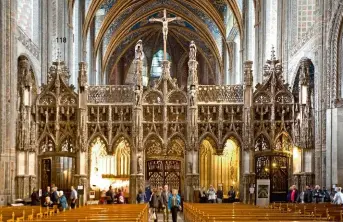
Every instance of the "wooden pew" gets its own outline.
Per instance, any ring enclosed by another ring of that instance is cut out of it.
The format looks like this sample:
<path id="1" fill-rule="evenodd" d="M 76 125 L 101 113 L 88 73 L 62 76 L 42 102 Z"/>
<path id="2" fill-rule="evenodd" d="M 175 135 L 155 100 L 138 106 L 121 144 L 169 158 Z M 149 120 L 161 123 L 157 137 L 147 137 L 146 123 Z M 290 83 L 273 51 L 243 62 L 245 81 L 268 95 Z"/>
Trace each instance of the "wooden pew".
<path id="1" fill-rule="evenodd" d="M 111 221 L 144 222 L 148 221 L 148 205 L 134 204 L 125 204 L 123 205 L 93 205 L 66 211 L 61 212 L 61 213 L 46 217 L 42 218 L 38 218 L 34 221 L 96 221 Z"/>
<path id="2" fill-rule="evenodd" d="M 281 211 L 278 209 L 264 208 L 260 208 L 252 205 L 238 204 L 240 203 L 230 204 L 196 204 L 184 203 L 184 216 L 185 222 L 203 222 L 226 221 L 306 221 L 313 220 L 313 217 L 309 215 L 303 215 L 296 213 L 288 213 L 285 211 Z"/>
<path id="3" fill-rule="evenodd" d="M 273 203 L 270 207 L 274 209 L 278 209 L 287 210 L 287 212 L 291 212 L 296 211 L 300 214 L 310 215 L 317 218 L 321 219 L 339 221 L 343 221 L 343 215 L 342 206 L 329 203 L 317 203 L 319 204 L 311 203 L 305 203 L 307 204 L 299 203 Z"/>
<path id="4" fill-rule="evenodd" d="M 110 221 L 145 222 L 149 220 L 148 214 L 149 210 L 148 205 L 136 204 L 126 204 L 122 205 L 93 205 L 60 212 L 56 207 L 51 208 L 33 207 L 11 207 L 1 208 L 0 211 L 1 218 L 0 222 L 33 221 L 54 221 L 58 222 L 65 221 Z"/>
<path id="5" fill-rule="evenodd" d="M 38 206 L 21 206 L 17 207 L 1 207 L 0 210 L 1 219 L 0 222 L 3 221 L 5 222 L 10 221 L 8 222 L 15 221 L 25 221 L 27 216 L 26 217 L 26 212 L 31 212 L 33 208 L 34 209 L 38 209 L 40 207 Z"/>

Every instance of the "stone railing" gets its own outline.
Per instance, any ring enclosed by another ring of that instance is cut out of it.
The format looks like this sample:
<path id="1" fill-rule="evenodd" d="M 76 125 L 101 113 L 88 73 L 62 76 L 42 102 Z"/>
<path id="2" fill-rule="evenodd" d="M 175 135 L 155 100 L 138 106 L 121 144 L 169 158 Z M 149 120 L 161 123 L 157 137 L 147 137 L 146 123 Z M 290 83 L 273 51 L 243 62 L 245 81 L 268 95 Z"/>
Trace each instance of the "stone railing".
<path id="1" fill-rule="evenodd" d="M 89 86 L 88 89 L 88 103 L 98 104 L 101 103 L 129 103 L 133 102 L 134 98 L 134 92 L 132 86 L 126 85 L 105 85 L 101 86 Z"/>
<path id="2" fill-rule="evenodd" d="M 243 101 L 243 85 L 221 85 L 223 86 L 217 85 L 219 86 L 213 85 L 199 85 L 198 88 L 198 93 L 197 98 L 198 102 L 221 102 L 238 103 L 242 103 Z"/>
<path id="3" fill-rule="evenodd" d="M 17 39 L 25 46 L 27 50 L 31 52 L 34 57 L 38 60 L 40 59 L 40 50 L 38 46 L 31 40 L 19 26 L 17 26 Z"/>

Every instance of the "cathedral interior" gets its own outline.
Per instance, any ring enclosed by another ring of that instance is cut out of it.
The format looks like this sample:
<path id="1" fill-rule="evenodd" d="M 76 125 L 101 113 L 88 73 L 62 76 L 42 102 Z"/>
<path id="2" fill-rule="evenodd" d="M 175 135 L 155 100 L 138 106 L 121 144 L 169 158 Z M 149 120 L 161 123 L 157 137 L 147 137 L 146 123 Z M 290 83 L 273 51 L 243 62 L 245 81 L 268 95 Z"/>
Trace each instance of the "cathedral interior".
<path id="1" fill-rule="evenodd" d="M 84 204 L 93 193 L 96 200 L 110 186 L 123 190 L 129 202 L 135 202 L 138 190 L 144 190 L 146 186 L 161 187 L 165 185 L 178 190 L 184 201 L 196 201 L 195 191 L 213 186 L 227 193 L 231 186 L 236 190 L 236 198 L 245 203 L 252 203 L 257 199 L 253 190 L 259 180 L 268 180 L 270 184 L 270 201 L 284 201 L 290 186 L 295 185 L 301 190 L 307 185 L 319 185 L 330 189 L 343 184 L 343 0 L 131 0 L 0 0 L 0 178 L 0 205 L 7 205 L 30 196 L 33 189 L 44 189 L 52 184 L 69 193 L 72 186 L 82 187 Z"/>

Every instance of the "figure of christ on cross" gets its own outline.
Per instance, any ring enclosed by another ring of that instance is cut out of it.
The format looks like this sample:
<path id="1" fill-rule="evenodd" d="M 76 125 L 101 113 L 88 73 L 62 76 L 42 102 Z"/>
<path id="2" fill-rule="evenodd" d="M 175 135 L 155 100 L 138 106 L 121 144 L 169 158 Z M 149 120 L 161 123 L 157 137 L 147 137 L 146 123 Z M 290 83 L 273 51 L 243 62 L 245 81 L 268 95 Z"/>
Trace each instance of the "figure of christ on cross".
<path id="1" fill-rule="evenodd" d="M 181 20 L 181 18 L 179 17 L 173 17 L 167 18 L 167 12 L 165 8 L 164 11 L 164 16 L 161 18 L 151 18 L 150 17 L 149 22 L 162 22 L 163 27 L 162 28 L 163 35 L 164 51 L 164 60 L 167 60 L 167 56 L 166 49 L 167 43 L 168 27 L 168 23 L 173 21 L 176 20 Z"/>

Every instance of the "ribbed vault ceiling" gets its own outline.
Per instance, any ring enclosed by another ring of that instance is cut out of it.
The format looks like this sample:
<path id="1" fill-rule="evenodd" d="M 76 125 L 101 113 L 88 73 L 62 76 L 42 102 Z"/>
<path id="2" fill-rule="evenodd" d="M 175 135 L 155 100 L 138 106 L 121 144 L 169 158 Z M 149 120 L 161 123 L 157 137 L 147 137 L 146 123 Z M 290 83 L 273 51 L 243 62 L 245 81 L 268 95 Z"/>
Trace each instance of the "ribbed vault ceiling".
<path id="1" fill-rule="evenodd" d="M 231 11 L 236 21 L 236 26 L 242 38 L 242 22 L 240 9 L 236 1 L 232 0 L 92 0 L 86 2 L 86 17 L 83 26 L 83 36 L 85 40 L 84 45 L 86 45 L 86 41 L 92 22 L 95 22 L 94 58 L 101 50 L 102 58 L 102 70 L 105 70 L 109 61 L 114 59 L 114 64 L 140 39 L 155 43 L 152 45 L 146 46 L 143 41 L 145 52 L 148 47 L 151 52 L 144 53 L 151 53 L 163 44 L 159 40 L 159 35 L 161 32 L 161 24 L 157 23 L 151 23 L 147 20 L 152 17 L 162 17 L 162 13 L 163 9 L 167 9 L 168 17 L 182 17 L 181 21 L 170 23 L 168 35 L 173 35 L 173 44 L 177 43 L 184 51 L 188 51 L 189 41 L 194 40 L 198 46 L 200 55 L 201 53 L 211 68 L 216 64 L 222 69 L 222 62 L 223 44 L 226 44 L 227 37 L 226 18 L 227 10 Z"/>

